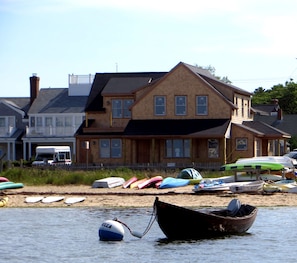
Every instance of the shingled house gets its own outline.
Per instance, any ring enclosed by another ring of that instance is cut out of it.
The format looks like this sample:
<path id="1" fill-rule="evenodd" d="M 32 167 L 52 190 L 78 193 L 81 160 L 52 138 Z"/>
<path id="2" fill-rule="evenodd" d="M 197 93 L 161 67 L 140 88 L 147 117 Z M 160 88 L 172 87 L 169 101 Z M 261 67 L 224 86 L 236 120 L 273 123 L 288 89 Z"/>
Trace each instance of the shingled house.
<path id="1" fill-rule="evenodd" d="M 85 109 L 86 115 L 85 120 L 76 133 L 76 154 L 78 163 L 85 163 L 107 165 L 149 165 L 161 164 L 172 167 L 195 165 L 199 167 L 216 167 L 227 162 L 232 162 L 241 157 L 249 157 L 263 155 L 280 155 L 282 150 L 278 147 L 281 141 L 285 142 L 291 135 L 286 133 L 261 122 L 253 121 L 253 114 L 251 110 L 251 93 L 221 81 L 216 78 L 206 70 L 181 62 L 168 72 L 109 73 L 96 73 Z"/>
<path id="2" fill-rule="evenodd" d="M 66 88 L 43 88 L 39 89 L 39 83 L 40 79 L 37 75 L 30 76 L 30 90 L 32 103 L 28 112 L 28 118 L 26 130 L 23 139 L 23 159 L 29 159 L 35 157 L 35 150 L 37 146 L 70 146 L 74 160 L 75 160 L 76 144 L 74 134 L 85 118 L 85 112 L 84 112 L 93 79 L 93 75 L 69 75 L 69 86 Z"/>
<path id="3" fill-rule="evenodd" d="M 28 122 L 28 118 L 27 113 L 30 107 L 30 98 L 26 97 L 27 98 L 16 97 L 14 98 L 10 97 L 5 98 L 0 98 L 0 160 L 8 160 L 13 161 L 18 160 L 23 158 L 23 149 L 22 138 L 26 130 L 26 126 Z"/>

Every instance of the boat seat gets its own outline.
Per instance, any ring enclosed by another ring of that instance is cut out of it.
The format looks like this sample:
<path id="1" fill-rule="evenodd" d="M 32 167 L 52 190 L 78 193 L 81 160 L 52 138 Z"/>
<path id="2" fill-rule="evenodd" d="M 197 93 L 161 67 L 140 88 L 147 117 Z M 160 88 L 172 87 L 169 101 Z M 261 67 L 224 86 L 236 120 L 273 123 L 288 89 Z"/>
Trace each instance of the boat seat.
<path id="1" fill-rule="evenodd" d="M 236 214 L 239 210 L 241 206 L 241 202 L 237 199 L 232 199 L 228 205 L 227 208 L 228 214 L 231 216 L 235 216 Z"/>

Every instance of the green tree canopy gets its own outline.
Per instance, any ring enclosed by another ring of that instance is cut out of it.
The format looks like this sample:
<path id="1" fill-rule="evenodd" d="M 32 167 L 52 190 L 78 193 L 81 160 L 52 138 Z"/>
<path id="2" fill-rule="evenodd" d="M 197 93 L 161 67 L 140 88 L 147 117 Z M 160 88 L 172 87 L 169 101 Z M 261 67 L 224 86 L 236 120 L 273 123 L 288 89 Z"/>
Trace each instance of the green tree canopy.
<path id="1" fill-rule="evenodd" d="M 274 86 L 270 89 L 266 90 L 261 87 L 257 88 L 253 93 L 252 100 L 252 105 L 268 104 L 272 104 L 275 99 L 278 99 L 280 107 L 283 111 L 284 113 L 289 114 L 297 114 L 297 83 L 294 83 L 291 79 L 291 81 L 285 83 L 285 85 L 279 84 Z"/>

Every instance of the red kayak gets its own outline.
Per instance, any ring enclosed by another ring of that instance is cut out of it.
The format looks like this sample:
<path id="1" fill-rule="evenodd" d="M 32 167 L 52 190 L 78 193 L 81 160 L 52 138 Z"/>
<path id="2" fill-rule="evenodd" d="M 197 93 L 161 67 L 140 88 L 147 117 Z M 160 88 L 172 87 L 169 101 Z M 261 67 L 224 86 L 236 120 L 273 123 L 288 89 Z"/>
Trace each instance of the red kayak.
<path id="1" fill-rule="evenodd" d="M 138 183 L 138 188 L 141 189 L 149 187 L 154 186 L 159 182 L 163 180 L 163 177 L 161 176 L 157 176 L 153 177 L 139 184 Z"/>

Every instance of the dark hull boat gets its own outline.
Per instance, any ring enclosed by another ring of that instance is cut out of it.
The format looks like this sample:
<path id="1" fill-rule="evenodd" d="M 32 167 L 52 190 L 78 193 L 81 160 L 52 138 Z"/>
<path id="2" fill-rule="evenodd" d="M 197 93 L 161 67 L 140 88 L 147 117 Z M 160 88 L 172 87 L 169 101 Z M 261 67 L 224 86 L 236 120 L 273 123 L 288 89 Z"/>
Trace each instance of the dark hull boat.
<path id="1" fill-rule="evenodd" d="M 158 223 L 161 229 L 168 239 L 175 240 L 200 239 L 210 238 L 223 236 L 243 234 L 251 227 L 255 220 L 257 213 L 257 208 L 247 204 L 240 204 L 239 200 L 233 199 L 228 205 L 227 209 L 205 212 L 201 212 L 181 207 L 160 201 L 157 196 L 154 205 L 154 207 Z"/>

